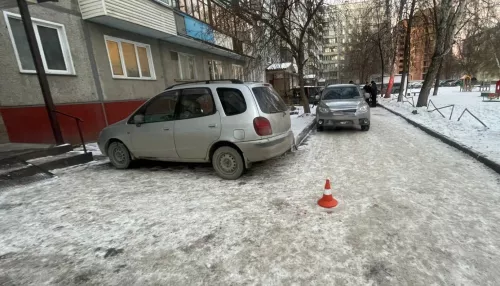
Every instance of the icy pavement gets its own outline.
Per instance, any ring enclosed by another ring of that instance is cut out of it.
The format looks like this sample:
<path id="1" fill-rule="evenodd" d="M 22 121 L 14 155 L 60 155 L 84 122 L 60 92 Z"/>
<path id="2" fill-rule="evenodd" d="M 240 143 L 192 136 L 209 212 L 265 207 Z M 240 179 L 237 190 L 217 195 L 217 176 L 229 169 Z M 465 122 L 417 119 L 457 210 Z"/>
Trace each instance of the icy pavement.
<path id="1" fill-rule="evenodd" d="M 217 178 L 209 165 L 151 163 L 129 170 L 116 170 L 104 162 L 83 166 L 56 179 L 29 187 L 0 193 L 0 283 L 21 285 L 74 284 L 101 285 L 224 285 L 232 284 L 391 285 L 500 285 L 500 208 L 500 177 L 473 159 L 408 125 L 405 121 L 380 108 L 372 110 L 372 128 L 368 133 L 355 130 L 316 132 L 296 152 L 256 165 L 238 181 L 225 181 Z M 326 176 L 332 179 L 333 194 L 341 201 L 339 208 L 329 212 L 316 207 Z"/>
<path id="2" fill-rule="evenodd" d="M 446 118 L 443 118 L 437 111 L 427 112 L 427 107 L 417 108 L 419 114 L 415 115 L 411 112 L 416 109 L 407 103 L 399 103 L 395 100 L 379 99 L 379 103 L 390 109 L 398 112 L 403 115 L 440 133 L 478 152 L 483 154 L 490 159 L 500 163 L 500 102 L 483 102 L 479 92 L 460 92 L 458 87 L 441 87 L 438 92 L 438 96 L 430 96 L 429 98 L 438 108 L 453 104 L 455 104 L 455 108 L 450 121 L 451 108 L 448 108 L 440 110 Z M 466 107 L 469 110 L 489 127 L 486 128 L 469 114 L 465 112 L 460 121 L 456 121 Z M 415 105 L 418 98 L 414 97 Z M 435 109 L 430 105 L 429 110 Z"/>

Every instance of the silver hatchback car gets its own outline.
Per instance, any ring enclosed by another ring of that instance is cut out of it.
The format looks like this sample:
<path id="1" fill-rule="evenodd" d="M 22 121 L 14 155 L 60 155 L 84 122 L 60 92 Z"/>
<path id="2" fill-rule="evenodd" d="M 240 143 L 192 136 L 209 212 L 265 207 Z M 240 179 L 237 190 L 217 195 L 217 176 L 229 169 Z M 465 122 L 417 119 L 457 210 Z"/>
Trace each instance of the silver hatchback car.
<path id="1" fill-rule="evenodd" d="M 209 81 L 176 85 L 168 88 L 163 92 L 147 101 L 127 118 L 103 129 L 98 140 L 100 151 L 109 157 L 111 162 L 116 168 L 123 169 L 129 167 L 132 160 L 141 159 L 182 162 L 211 162 L 217 174 L 224 179 L 237 179 L 254 162 L 261 161 L 281 155 L 292 148 L 294 140 L 288 108 L 281 98 L 269 84 L 257 83 L 245 83 L 235 80 L 231 81 Z"/>
<path id="2" fill-rule="evenodd" d="M 350 84 L 339 84 L 335 85 L 330 85 L 325 88 L 320 96 L 316 114 L 317 126 L 318 131 L 322 131 L 324 127 L 335 127 L 350 126 L 359 127 L 364 131 L 368 131 L 370 127 L 370 108 L 356 85 Z"/>

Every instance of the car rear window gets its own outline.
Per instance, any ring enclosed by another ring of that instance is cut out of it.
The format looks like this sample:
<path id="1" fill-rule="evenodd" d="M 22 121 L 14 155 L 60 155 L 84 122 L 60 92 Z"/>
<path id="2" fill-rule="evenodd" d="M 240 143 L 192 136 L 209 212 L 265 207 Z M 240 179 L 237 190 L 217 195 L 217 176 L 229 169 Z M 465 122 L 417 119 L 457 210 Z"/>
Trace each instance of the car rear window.
<path id="1" fill-rule="evenodd" d="M 346 99 L 350 99 L 358 97 L 360 97 L 360 94 L 357 87 L 347 86 L 349 87 L 334 87 L 326 88 L 323 92 L 322 96 L 322 100 L 331 100 Z"/>
<path id="2" fill-rule="evenodd" d="M 217 93 L 221 102 L 224 112 L 227 116 L 231 116 L 241 114 L 245 112 L 247 108 L 246 102 L 243 95 L 240 90 L 236 89 L 228 88 L 217 88 Z"/>
<path id="3" fill-rule="evenodd" d="M 286 111 L 288 109 L 286 105 L 279 95 L 275 90 L 270 87 L 263 86 L 261 87 L 257 87 L 251 88 L 254 94 L 260 108 L 262 112 L 269 114 L 272 113 L 277 113 Z"/>

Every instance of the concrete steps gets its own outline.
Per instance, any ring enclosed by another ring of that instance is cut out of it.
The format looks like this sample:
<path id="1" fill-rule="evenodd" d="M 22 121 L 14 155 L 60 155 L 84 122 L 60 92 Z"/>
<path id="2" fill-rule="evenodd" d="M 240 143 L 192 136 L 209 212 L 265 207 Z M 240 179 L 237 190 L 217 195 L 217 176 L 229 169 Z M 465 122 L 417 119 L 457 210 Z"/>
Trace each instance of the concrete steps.
<path id="1" fill-rule="evenodd" d="M 55 146 L 41 149 L 31 150 L 17 150 L 8 154 L 3 153 L 0 159 L 0 191 L 7 188 L 26 184 L 50 178 L 54 176 L 50 171 L 56 169 L 82 164 L 92 161 L 93 157 L 91 152 L 85 153 L 78 151 L 73 151 L 72 145 L 66 144 L 65 145 Z"/>

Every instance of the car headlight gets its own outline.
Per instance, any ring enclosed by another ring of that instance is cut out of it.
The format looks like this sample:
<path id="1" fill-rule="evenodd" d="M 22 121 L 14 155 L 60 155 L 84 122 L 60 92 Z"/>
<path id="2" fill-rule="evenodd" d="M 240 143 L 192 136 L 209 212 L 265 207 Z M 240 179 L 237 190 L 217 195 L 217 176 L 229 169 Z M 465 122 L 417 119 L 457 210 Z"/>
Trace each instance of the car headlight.
<path id="1" fill-rule="evenodd" d="M 364 105 L 365 106 L 361 106 L 358 110 L 359 113 L 364 113 L 368 111 L 368 106 Z"/>
<path id="2" fill-rule="evenodd" d="M 330 111 L 329 108 L 325 107 L 318 107 L 318 109 L 320 112 L 321 113 L 328 113 Z"/>

